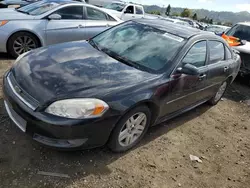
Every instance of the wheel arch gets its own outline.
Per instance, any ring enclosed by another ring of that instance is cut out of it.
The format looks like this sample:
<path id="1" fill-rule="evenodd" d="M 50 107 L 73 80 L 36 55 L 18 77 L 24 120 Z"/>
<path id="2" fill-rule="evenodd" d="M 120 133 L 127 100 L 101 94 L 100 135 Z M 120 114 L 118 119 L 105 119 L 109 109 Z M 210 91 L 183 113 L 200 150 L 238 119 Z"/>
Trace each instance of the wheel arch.
<path id="1" fill-rule="evenodd" d="M 6 45 L 6 49 L 8 49 L 8 45 L 10 40 L 12 36 L 18 33 L 24 32 L 28 33 L 32 35 L 37 39 L 39 43 L 39 47 L 42 47 L 43 45 L 43 41 L 39 35 L 29 30 L 19 30 L 17 31 L 16 31 L 10 34 L 10 35 L 7 40 Z"/>

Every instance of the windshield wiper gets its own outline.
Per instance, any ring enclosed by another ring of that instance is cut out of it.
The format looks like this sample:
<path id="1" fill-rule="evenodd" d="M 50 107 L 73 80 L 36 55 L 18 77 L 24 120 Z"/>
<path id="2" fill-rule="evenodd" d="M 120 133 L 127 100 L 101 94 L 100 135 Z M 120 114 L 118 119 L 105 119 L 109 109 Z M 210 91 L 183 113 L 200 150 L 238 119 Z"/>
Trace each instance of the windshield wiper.
<path id="1" fill-rule="evenodd" d="M 29 12 L 26 12 L 18 9 L 14 9 L 18 12 L 22 12 L 20 13 L 28 14 L 29 16 Z"/>
<path id="2" fill-rule="evenodd" d="M 103 53 L 104 52 L 111 57 L 123 63 L 132 67 L 134 67 L 138 69 L 140 69 L 140 66 L 136 63 L 131 61 L 126 58 L 122 57 L 116 53 L 112 51 L 108 50 L 110 49 L 102 48 Z"/>
<path id="3" fill-rule="evenodd" d="M 90 39 L 89 42 L 91 45 L 99 51 L 101 51 L 101 50 L 97 44 L 94 40 Z"/>

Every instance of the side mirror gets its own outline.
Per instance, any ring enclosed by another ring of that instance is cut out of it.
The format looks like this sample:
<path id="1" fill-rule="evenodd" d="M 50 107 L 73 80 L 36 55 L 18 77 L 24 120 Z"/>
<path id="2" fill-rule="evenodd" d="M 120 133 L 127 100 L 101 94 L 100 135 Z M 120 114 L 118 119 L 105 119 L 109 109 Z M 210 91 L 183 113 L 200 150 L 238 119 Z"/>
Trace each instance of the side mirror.
<path id="1" fill-rule="evenodd" d="M 181 67 L 177 68 L 176 72 L 177 70 L 177 74 L 178 73 L 190 75 L 198 75 L 200 74 L 198 68 L 192 65 L 187 63 L 188 64 L 185 64 Z"/>
<path id="2" fill-rule="evenodd" d="M 61 15 L 57 14 L 52 14 L 47 18 L 50 20 L 60 20 L 62 18 Z"/>

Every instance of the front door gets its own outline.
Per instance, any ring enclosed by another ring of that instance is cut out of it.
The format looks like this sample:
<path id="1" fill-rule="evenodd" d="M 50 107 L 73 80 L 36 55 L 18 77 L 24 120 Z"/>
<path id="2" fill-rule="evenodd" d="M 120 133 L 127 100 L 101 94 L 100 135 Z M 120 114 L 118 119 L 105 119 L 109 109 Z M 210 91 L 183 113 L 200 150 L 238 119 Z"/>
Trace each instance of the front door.
<path id="1" fill-rule="evenodd" d="M 125 21 L 135 19 L 136 18 L 135 15 L 135 7 L 133 5 L 129 5 L 129 7 L 128 5 L 124 12 L 121 18 L 121 19 Z"/>
<path id="2" fill-rule="evenodd" d="M 186 63 L 191 64 L 195 66 L 199 69 L 200 75 L 189 75 L 176 73 L 174 72 L 171 78 L 169 91 L 169 95 L 167 96 L 161 111 L 162 116 L 168 115 L 179 110 L 185 109 L 194 104 L 197 103 L 207 97 L 206 91 L 207 85 L 207 77 L 208 69 L 206 64 L 207 60 L 207 50 L 206 41 L 200 41 L 193 45 L 181 62 L 178 66 L 179 67 Z"/>
<path id="3" fill-rule="evenodd" d="M 65 42 L 72 41 L 82 40 L 85 39 L 85 21 L 83 18 L 83 6 L 79 6 L 73 5 L 75 6 L 70 6 L 64 7 L 60 9 L 53 13 L 54 14 L 58 14 L 62 17 L 61 18 L 60 20 L 49 20 L 47 21 L 46 32 L 46 41 L 47 45 Z"/>

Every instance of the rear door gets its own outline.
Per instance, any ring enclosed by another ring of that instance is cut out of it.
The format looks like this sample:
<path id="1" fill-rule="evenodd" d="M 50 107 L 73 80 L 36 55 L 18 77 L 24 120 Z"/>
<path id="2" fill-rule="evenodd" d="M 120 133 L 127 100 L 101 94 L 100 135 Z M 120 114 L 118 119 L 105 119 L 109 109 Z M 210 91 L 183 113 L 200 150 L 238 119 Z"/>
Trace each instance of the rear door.
<path id="1" fill-rule="evenodd" d="M 139 6 L 135 6 L 135 18 L 137 19 L 145 17 L 144 16 L 143 8 Z"/>
<path id="2" fill-rule="evenodd" d="M 233 64 L 232 53 L 228 54 L 230 51 L 222 42 L 214 40 L 209 40 L 208 43 L 209 54 L 208 65 L 209 72 L 208 73 L 208 83 L 211 87 L 210 92 L 211 97 L 216 92 L 218 88 L 222 83 L 224 81 L 229 77 L 233 70 L 232 65 Z"/>
<path id="3" fill-rule="evenodd" d="M 99 10 L 92 7 L 85 7 L 86 12 L 85 16 L 86 22 L 85 33 L 86 39 L 88 39 L 113 26 L 117 24 L 118 23 L 113 17 L 108 14 L 104 12 Z"/>
<path id="4" fill-rule="evenodd" d="M 85 21 L 83 18 L 83 6 L 79 5 L 73 5 L 71 6 L 63 7 L 51 14 L 57 14 L 61 15 L 61 19 L 59 20 L 49 20 L 47 21 L 46 30 L 46 43 L 47 45 L 59 43 L 64 42 L 80 40 L 85 39 Z"/>
<path id="5" fill-rule="evenodd" d="M 174 72 L 171 79 L 170 84 L 170 95 L 168 96 L 164 106 L 163 113 L 166 115 L 174 112 L 188 107 L 206 98 L 207 96 L 206 90 L 207 88 L 207 72 L 208 74 L 207 61 L 208 57 L 207 50 L 207 43 L 204 39 L 204 41 L 200 41 L 194 44 L 187 53 L 180 63 L 177 68 L 182 66 L 183 64 L 188 63 L 193 65 L 199 69 L 200 75 L 188 75 L 184 74 L 180 75 Z"/>

